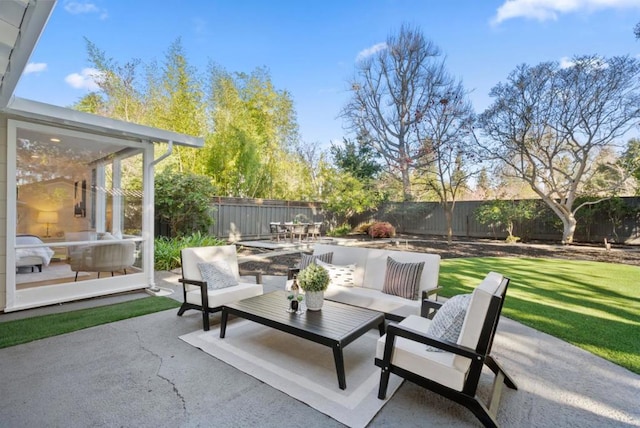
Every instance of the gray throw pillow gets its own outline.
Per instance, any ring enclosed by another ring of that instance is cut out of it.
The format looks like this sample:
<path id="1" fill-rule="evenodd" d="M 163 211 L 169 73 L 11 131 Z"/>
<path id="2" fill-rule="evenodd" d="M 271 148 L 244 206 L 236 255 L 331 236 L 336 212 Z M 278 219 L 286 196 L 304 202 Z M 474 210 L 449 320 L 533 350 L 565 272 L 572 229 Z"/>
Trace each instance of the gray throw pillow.
<path id="1" fill-rule="evenodd" d="M 324 254 L 314 255 L 302 254 L 300 264 L 298 269 L 302 270 L 311 264 L 316 262 L 314 260 L 320 260 L 326 263 L 332 263 L 333 252 L 323 253 Z"/>
<path id="2" fill-rule="evenodd" d="M 466 314 L 466 312 L 471 300 L 472 294 L 460 294 L 451 298 L 444 303 L 436 313 L 427 331 L 428 335 L 451 342 L 456 343 L 459 337 Z M 432 346 L 427 346 L 427 351 L 442 352 L 446 351 Z"/>
<path id="3" fill-rule="evenodd" d="M 384 284 L 383 287 L 383 293 L 399 296 L 411 300 L 418 300 L 420 280 L 424 266 L 424 262 L 410 263 L 402 263 L 395 261 L 392 257 L 388 257 Z"/>
<path id="4" fill-rule="evenodd" d="M 215 261 L 204 263 L 198 263 L 197 265 L 201 274 L 202 280 L 206 282 L 208 290 L 214 290 L 226 288 L 233 286 L 238 285 L 238 281 L 236 279 L 230 266 L 225 261 L 219 260 L 213 260 Z"/>

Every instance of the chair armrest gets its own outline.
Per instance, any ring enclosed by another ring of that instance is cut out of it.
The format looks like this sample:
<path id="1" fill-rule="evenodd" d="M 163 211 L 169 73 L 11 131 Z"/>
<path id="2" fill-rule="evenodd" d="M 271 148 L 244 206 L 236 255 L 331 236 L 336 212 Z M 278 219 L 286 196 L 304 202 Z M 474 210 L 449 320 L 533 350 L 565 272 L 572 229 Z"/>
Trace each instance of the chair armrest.
<path id="1" fill-rule="evenodd" d="M 423 297 L 421 305 L 421 310 L 420 314 L 422 317 L 432 319 L 436 312 L 440 309 L 444 302 L 437 301 L 426 298 L 423 292 Z"/>
<path id="2" fill-rule="evenodd" d="M 195 285 L 200 287 L 205 284 L 207 284 L 203 281 L 199 280 L 192 280 L 183 278 L 179 278 L 178 280 L 179 282 L 184 284 Z"/>
<path id="3" fill-rule="evenodd" d="M 438 292 L 439 292 L 444 288 L 440 286 L 438 286 L 427 290 L 423 290 L 422 293 L 422 299 L 426 299 L 430 297 L 428 296 L 435 295 L 437 296 Z M 436 300 L 438 299 L 433 299 Z"/>
<path id="4" fill-rule="evenodd" d="M 246 271 L 240 270 L 239 272 L 240 276 L 255 276 L 256 278 L 256 283 L 258 284 L 262 284 L 262 272 L 258 271 Z"/>
<path id="5" fill-rule="evenodd" d="M 482 360 L 483 356 L 479 354 L 473 349 L 448 341 L 436 338 L 406 327 L 395 324 L 390 324 L 387 328 L 387 336 L 385 345 L 384 358 L 386 361 L 390 361 L 391 354 L 395 340 L 395 336 L 399 336 L 410 340 L 434 347 L 475 360 Z"/>
<path id="6" fill-rule="evenodd" d="M 288 271 L 287 279 L 289 280 L 293 279 L 294 275 L 297 275 L 300 271 L 300 269 L 298 268 L 289 268 Z"/>

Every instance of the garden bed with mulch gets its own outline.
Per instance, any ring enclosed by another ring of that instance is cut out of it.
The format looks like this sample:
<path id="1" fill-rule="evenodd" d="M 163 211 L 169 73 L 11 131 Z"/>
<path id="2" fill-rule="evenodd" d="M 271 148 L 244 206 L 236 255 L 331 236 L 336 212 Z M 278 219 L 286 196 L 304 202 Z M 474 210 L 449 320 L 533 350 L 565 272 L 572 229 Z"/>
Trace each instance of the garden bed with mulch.
<path id="1" fill-rule="evenodd" d="M 404 237 L 398 237 L 391 240 L 374 240 L 358 237 L 354 237 L 358 242 L 358 246 L 366 247 L 439 254 L 443 259 L 452 258 L 483 257 L 518 257 L 551 258 L 573 260 L 584 260 L 626 264 L 640 266 L 640 247 L 630 246 L 614 246 L 609 252 L 603 246 L 583 245 L 531 244 L 527 243 L 507 244 L 503 242 L 482 240 L 464 241 L 455 241 L 449 244 L 445 241 L 432 239 L 419 239 Z M 243 270 L 259 271 L 268 275 L 286 275 L 288 268 L 296 266 L 299 262 L 301 252 L 286 254 L 281 254 L 259 259 L 253 259 L 243 262 L 241 266 Z M 266 254 L 273 251 L 258 248 L 240 247 L 240 255 Z"/>

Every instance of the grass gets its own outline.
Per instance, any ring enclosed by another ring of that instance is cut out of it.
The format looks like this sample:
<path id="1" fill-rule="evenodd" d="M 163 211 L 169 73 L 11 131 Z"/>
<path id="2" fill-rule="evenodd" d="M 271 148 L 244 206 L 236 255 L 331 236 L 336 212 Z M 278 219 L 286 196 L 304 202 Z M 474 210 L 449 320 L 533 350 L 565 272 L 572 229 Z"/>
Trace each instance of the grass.
<path id="1" fill-rule="evenodd" d="M 448 297 L 462 293 L 469 293 L 489 271 L 495 271 L 511 278 L 503 310 L 505 316 L 566 341 L 628 369 L 640 375 L 640 280 L 640 267 L 600 262 L 576 261 L 536 258 L 497 258 L 466 258 L 441 260 L 440 283 L 444 288 L 442 295 Z"/>
<path id="2" fill-rule="evenodd" d="M 48 337 L 67 333 L 99 325 L 178 307 L 180 303 L 171 298 L 155 296 L 151 296 L 130 301 L 104 306 L 62 313 L 46 315 L 0 323 L 0 349 Z"/>

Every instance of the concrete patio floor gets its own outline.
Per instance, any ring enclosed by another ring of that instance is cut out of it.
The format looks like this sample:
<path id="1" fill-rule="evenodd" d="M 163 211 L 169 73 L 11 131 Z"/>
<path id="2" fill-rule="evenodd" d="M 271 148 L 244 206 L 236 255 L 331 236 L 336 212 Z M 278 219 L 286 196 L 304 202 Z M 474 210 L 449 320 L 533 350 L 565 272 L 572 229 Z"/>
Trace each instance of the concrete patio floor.
<path id="1" fill-rule="evenodd" d="M 327 416 L 181 341 L 178 336 L 201 328 L 201 315 L 195 311 L 189 311 L 182 317 L 176 317 L 176 310 L 169 310 L 12 347 L 0 350 L 0 427 L 124 426 L 129 427 L 173 426 L 186 427 L 208 426 L 261 427 L 301 426 L 310 427 L 330 427 L 342 425 Z M 508 319 L 502 318 L 494 346 L 494 354 L 518 384 L 519 391 L 504 389 L 498 419 L 503 427 L 579 426 L 584 427 L 640 427 L 640 407 L 638 403 L 640 376 L 573 346 Z M 416 426 L 458 427 L 481 426 L 468 410 L 406 382 L 371 422 L 370 427 L 405 427 Z M 156 282 L 162 288 L 179 290 L 177 275 L 169 272 L 156 272 Z M 265 292 L 283 287 L 285 277 L 265 276 Z M 99 298 L 89 301 L 63 305 L 65 310 L 98 303 Z M 115 297 L 111 300 L 146 297 L 144 292 Z M 29 311 L 30 316 L 57 309 L 53 307 Z M 212 323 L 219 323 L 219 315 L 213 315 Z M 172 297 L 180 300 L 181 294 L 176 292 Z"/>

